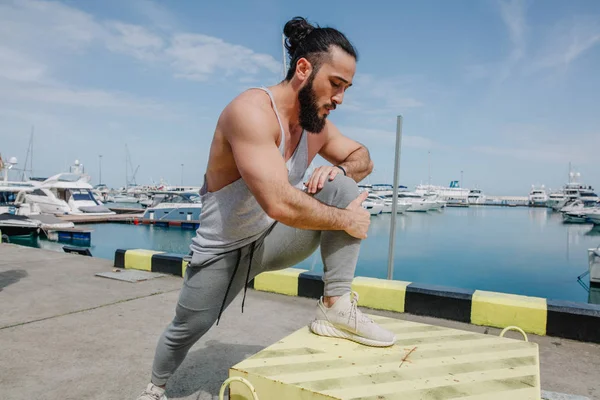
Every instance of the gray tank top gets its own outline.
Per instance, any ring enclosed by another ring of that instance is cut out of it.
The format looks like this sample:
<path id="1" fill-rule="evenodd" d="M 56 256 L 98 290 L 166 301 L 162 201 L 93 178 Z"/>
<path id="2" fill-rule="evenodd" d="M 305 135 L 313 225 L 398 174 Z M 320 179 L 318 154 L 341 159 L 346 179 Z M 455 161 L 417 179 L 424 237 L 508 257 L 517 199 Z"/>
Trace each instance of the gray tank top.
<path id="1" fill-rule="evenodd" d="M 242 178 L 241 178 L 215 192 L 208 192 L 206 185 L 206 180 L 200 192 L 202 207 L 200 218 L 200 224 L 190 248 L 194 253 L 205 254 L 218 254 L 238 249 L 254 241 L 276 222 L 266 214 Z M 308 167 L 308 153 L 307 134 L 304 130 L 298 145 L 292 156 L 286 163 L 288 171 L 288 178 L 291 185 L 299 189 L 303 189 L 303 179 Z M 281 140 L 279 148 L 281 155 L 285 158 L 285 132 L 271 92 L 266 88 L 255 88 L 266 92 L 270 97 L 272 106 L 280 126 L 281 134 Z"/>

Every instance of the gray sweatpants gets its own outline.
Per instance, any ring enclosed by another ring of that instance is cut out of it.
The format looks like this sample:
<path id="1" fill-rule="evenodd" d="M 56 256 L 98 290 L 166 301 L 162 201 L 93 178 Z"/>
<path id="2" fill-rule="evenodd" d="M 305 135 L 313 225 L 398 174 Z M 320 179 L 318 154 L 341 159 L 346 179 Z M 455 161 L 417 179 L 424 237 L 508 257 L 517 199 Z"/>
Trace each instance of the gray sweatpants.
<path id="1" fill-rule="evenodd" d="M 163 386 L 183 361 L 189 350 L 216 322 L 223 305 L 227 307 L 246 285 L 247 279 L 252 279 L 261 272 L 282 269 L 294 266 L 311 255 L 320 245 L 324 269 L 324 296 L 340 296 L 350 291 L 358 256 L 361 241 L 342 231 L 322 231 L 302 230 L 277 223 L 256 241 L 238 250 L 216 255 L 202 255 L 194 254 L 191 264 L 186 270 L 183 286 L 176 308 L 176 315 L 159 339 L 153 364 L 152 383 Z M 313 196 L 323 203 L 345 209 L 360 193 L 355 181 L 340 174 L 333 181 L 327 180 L 323 188 Z"/>

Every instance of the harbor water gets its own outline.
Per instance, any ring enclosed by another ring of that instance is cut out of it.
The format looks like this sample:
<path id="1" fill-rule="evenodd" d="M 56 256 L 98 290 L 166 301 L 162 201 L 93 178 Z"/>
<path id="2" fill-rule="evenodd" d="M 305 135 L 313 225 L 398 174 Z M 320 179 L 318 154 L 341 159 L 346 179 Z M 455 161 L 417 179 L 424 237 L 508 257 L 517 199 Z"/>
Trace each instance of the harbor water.
<path id="1" fill-rule="evenodd" d="M 563 223 L 560 213 L 554 213 L 544 208 L 471 207 L 467 208 L 447 208 L 440 212 L 412 213 L 397 216 L 397 229 L 395 249 L 394 279 L 436 285 L 501 292 L 588 303 L 588 291 L 577 282 L 577 277 L 588 269 L 587 249 L 600 245 L 600 227 Z M 143 225 L 115 224 L 79 225 L 79 227 L 93 229 L 90 250 L 93 256 L 112 260 L 117 248 L 139 248 L 186 254 L 195 231 L 191 230 Z M 391 214 L 383 214 L 372 217 L 368 237 L 362 244 L 356 275 L 381 278 L 387 278 L 387 262 Z M 36 239 L 13 239 L 15 243 L 61 251 L 64 244 Z M 318 250 L 314 255 L 296 266 L 317 272 L 324 270 Z"/>

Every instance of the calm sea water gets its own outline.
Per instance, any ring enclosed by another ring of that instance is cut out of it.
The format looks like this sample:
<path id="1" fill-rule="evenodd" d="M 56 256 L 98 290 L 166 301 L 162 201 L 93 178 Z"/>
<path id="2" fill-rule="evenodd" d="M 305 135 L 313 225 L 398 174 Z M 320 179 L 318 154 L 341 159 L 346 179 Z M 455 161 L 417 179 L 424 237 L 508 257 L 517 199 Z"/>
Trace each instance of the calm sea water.
<path id="1" fill-rule="evenodd" d="M 588 270 L 587 249 L 600 245 L 600 227 L 594 228 L 590 225 L 563 224 L 561 215 L 543 209 L 492 207 L 472 207 L 468 208 L 448 208 L 441 212 L 398 214 L 395 250 L 394 279 L 415 282 L 464 288 L 485 290 L 583 302 L 588 302 L 588 293 L 577 281 L 577 276 Z M 116 248 L 143 248 L 186 254 L 195 232 L 173 228 L 119 224 L 96 224 L 84 226 L 93 229 L 91 251 L 94 256 L 113 260 Z M 391 214 L 372 217 L 369 236 L 362 244 L 356 275 L 386 278 Z M 296 267 L 322 272 L 323 267 L 319 251 Z M 20 244 L 62 251 L 62 244 L 37 239 L 19 241 Z"/>

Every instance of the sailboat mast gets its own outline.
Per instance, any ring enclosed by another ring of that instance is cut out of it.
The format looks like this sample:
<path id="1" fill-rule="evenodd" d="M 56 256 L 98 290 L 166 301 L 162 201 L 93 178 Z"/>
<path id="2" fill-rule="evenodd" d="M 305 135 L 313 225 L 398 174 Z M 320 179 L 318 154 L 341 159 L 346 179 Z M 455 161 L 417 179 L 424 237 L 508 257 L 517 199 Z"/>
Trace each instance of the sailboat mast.
<path id="1" fill-rule="evenodd" d="M 34 175 L 33 172 L 33 159 L 34 149 L 33 145 L 34 133 L 34 127 L 32 124 L 31 137 L 30 141 L 31 145 L 31 151 L 30 170 L 30 177 Z"/>
<path id="2" fill-rule="evenodd" d="M 429 186 L 431 186 L 431 170 L 430 153 L 432 152 L 428 151 L 428 174 Z"/>
<path id="3" fill-rule="evenodd" d="M 129 183 L 128 178 L 128 160 L 129 154 L 127 144 L 125 145 L 126 151 L 126 159 L 125 163 L 126 171 L 125 178 L 126 176 L 126 183 L 125 187 L 127 191 Z"/>

